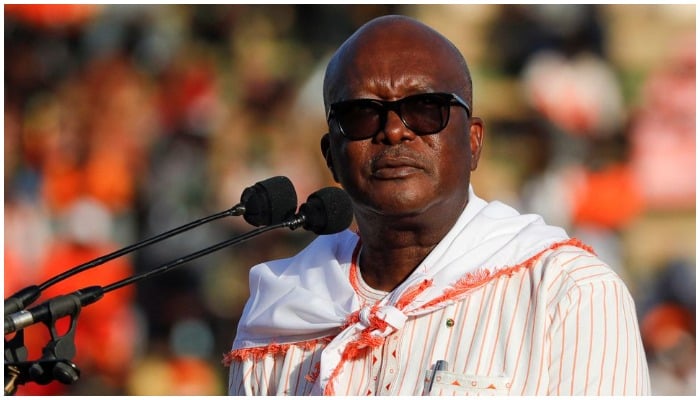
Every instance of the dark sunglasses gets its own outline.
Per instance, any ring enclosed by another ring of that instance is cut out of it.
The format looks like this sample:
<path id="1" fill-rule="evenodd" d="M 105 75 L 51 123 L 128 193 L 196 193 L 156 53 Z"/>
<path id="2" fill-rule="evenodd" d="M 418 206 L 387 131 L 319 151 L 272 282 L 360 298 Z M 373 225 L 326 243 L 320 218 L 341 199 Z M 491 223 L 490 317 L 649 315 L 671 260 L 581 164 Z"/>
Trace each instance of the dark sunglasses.
<path id="1" fill-rule="evenodd" d="M 385 127 L 388 111 L 394 111 L 400 118 L 404 125 L 418 135 L 434 134 L 443 130 L 448 124 L 451 106 L 454 105 L 463 107 L 467 112 L 467 117 L 471 116 L 470 108 L 465 101 L 455 94 L 449 93 L 425 93 L 410 96 L 394 101 L 387 101 L 372 99 L 354 99 L 331 104 L 327 117 L 327 123 L 333 118 L 337 123 L 341 134 L 350 140 L 361 140 L 373 137 Z"/>

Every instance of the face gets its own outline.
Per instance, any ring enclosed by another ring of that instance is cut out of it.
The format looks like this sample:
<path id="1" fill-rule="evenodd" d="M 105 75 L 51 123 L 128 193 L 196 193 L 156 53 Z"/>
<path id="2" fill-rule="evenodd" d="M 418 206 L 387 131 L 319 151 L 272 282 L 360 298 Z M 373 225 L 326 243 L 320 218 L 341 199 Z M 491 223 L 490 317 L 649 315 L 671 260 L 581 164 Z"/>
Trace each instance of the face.
<path id="1" fill-rule="evenodd" d="M 452 104 L 449 114 L 449 121 L 443 130 L 433 134 L 419 135 L 407 128 L 395 112 L 388 112 L 385 125 L 375 136 L 362 140 L 350 140 L 342 135 L 336 120 L 329 119 L 329 132 L 322 140 L 322 150 L 334 177 L 352 197 L 356 213 L 404 216 L 421 214 L 428 210 L 443 207 L 463 207 L 466 203 L 470 171 L 476 168 L 482 142 L 482 121 L 477 118 L 469 118 L 466 109 Z M 470 95 L 464 92 L 466 77 L 463 68 L 445 43 L 433 34 L 421 29 L 401 29 L 391 34 L 377 32 L 356 38 L 352 46 L 341 54 L 328 77 L 327 103 L 357 99 L 397 100 L 413 95 L 432 92 L 454 93 L 465 99 Z"/>

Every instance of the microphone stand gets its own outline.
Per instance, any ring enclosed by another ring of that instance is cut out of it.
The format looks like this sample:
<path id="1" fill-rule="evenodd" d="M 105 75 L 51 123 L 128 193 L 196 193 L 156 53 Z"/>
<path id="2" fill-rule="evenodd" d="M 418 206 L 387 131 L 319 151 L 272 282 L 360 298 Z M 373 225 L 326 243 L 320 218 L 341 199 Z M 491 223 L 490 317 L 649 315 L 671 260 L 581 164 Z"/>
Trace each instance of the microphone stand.
<path id="1" fill-rule="evenodd" d="M 102 298 L 104 294 L 135 282 L 164 273 L 184 263 L 222 249 L 231 245 L 241 243 L 267 231 L 283 227 L 288 227 L 293 230 L 302 225 L 305 220 L 303 214 L 284 222 L 256 229 L 177 259 L 153 270 L 124 279 L 104 287 L 94 286 L 84 288 L 70 294 L 53 298 L 28 311 L 37 316 L 38 321 L 33 317 L 18 326 L 11 320 L 12 314 L 5 321 L 5 334 L 17 332 L 11 340 L 5 339 L 5 395 L 14 395 L 18 385 L 33 382 L 44 385 L 56 380 L 64 384 L 72 384 L 80 378 L 80 369 L 71 361 L 76 352 L 74 341 L 78 316 L 82 307 L 93 303 Z M 24 345 L 24 333 L 23 328 L 40 321 L 47 326 L 51 334 L 51 339 L 43 350 L 42 358 L 35 361 L 26 361 L 27 351 Z M 70 329 L 63 335 L 58 334 L 55 326 L 56 320 L 66 316 L 71 316 Z"/>
<path id="2" fill-rule="evenodd" d="M 44 385 L 56 380 L 65 384 L 70 384 L 78 380 L 80 372 L 77 366 L 69 360 L 75 356 L 74 338 L 78 315 L 84 303 L 73 293 L 65 299 L 69 311 L 55 305 L 55 301 L 64 298 L 60 297 L 48 302 L 48 320 L 44 322 L 51 334 L 51 339 L 43 350 L 41 359 L 34 361 L 27 361 L 27 350 L 24 344 L 24 330 L 19 330 L 10 341 L 5 338 L 5 380 L 4 395 L 14 395 L 18 386 L 31 381 Z M 79 265 L 46 281 L 42 284 L 25 287 L 5 300 L 4 312 L 6 317 L 13 312 L 17 312 L 38 299 L 43 290 L 69 277 L 146 246 L 159 242 L 208 222 L 225 217 L 242 215 L 246 209 L 239 205 L 229 209 L 189 223 Z M 57 333 L 55 323 L 60 317 L 71 316 L 70 328 L 63 336 Z"/>
<path id="3" fill-rule="evenodd" d="M 64 384 L 71 384 L 77 381 L 80 375 L 80 370 L 71 360 L 76 352 L 74 341 L 78 317 L 81 309 L 81 301 L 77 294 L 57 297 L 48 303 L 48 321 L 44 321 L 51 335 L 51 339 L 43 350 L 41 359 L 34 361 L 27 361 L 27 350 L 24 344 L 24 330 L 17 332 L 11 340 L 5 340 L 5 378 L 4 395 L 14 395 L 19 385 L 32 381 L 44 385 L 56 380 Z M 62 335 L 58 333 L 55 324 L 58 319 L 67 315 L 71 317 L 70 327 L 66 333 Z M 64 309 L 69 309 L 66 315 Z"/>

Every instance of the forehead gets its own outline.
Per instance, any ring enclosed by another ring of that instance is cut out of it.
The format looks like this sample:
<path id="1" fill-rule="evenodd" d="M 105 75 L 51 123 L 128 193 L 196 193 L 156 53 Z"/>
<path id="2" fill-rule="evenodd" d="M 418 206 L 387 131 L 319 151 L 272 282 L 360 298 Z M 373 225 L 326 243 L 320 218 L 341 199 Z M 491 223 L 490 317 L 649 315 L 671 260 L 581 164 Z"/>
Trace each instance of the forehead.
<path id="1" fill-rule="evenodd" d="M 427 91 L 455 91 L 463 85 L 464 74 L 458 57 L 445 39 L 432 31 L 413 26 L 392 26 L 384 30 L 377 29 L 364 33 L 352 38 L 340 49 L 329 68 L 327 93 L 331 102 L 360 97 L 377 97 L 389 99 Z"/>

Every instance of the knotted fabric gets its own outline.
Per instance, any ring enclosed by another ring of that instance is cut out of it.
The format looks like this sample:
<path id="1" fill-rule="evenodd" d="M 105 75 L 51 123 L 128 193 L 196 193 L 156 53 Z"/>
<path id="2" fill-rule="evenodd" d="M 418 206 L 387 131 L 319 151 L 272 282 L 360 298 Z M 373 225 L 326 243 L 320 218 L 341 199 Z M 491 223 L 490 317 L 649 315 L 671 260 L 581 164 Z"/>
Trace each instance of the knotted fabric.
<path id="1" fill-rule="evenodd" d="M 358 323 L 368 332 L 371 337 L 377 337 L 384 338 L 396 331 L 401 329 L 405 323 L 407 316 L 394 306 L 380 306 L 376 305 L 371 307 L 367 306 L 363 307 L 357 314 Z"/>

